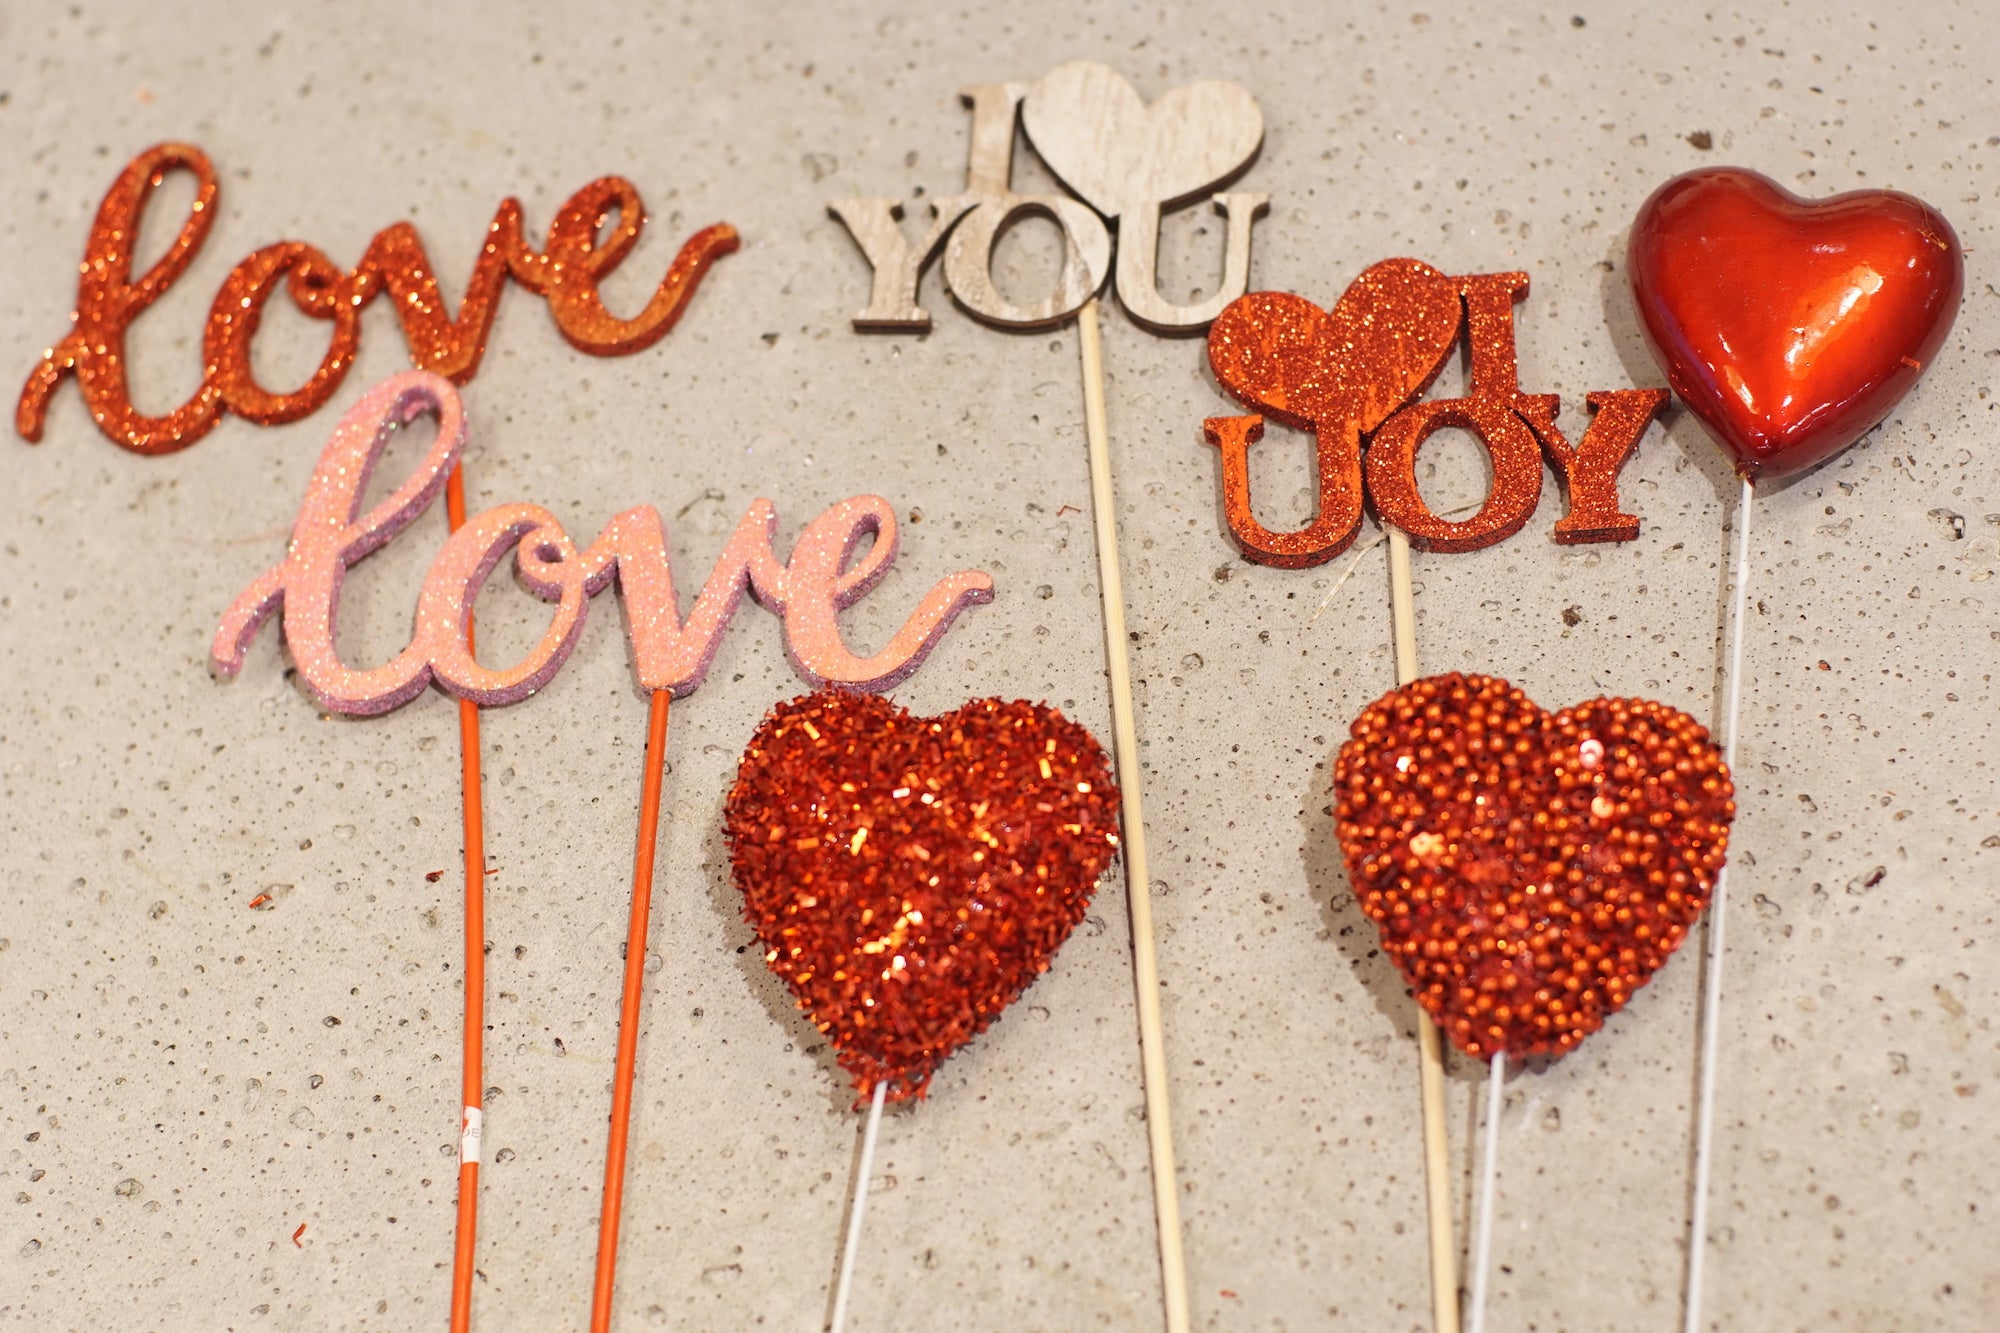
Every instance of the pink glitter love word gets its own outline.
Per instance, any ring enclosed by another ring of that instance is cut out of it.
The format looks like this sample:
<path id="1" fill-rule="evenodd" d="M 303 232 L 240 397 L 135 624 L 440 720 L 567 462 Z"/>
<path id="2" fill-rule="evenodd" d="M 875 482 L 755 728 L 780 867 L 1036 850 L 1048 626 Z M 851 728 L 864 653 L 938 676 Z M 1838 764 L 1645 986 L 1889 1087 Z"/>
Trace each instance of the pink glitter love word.
<path id="1" fill-rule="evenodd" d="M 935 584 L 880 653 L 855 656 L 842 637 L 837 614 L 869 592 L 889 571 L 898 548 L 894 509 L 880 496 L 857 496 L 833 504 L 806 526 L 785 563 L 772 550 L 777 513 L 769 500 L 755 499 L 714 565 L 687 619 L 680 616 L 664 524 L 653 506 L 639 506 L 617 514 L 581 553 L 554 513 L 529 503 L 503 504 L 471 518 L 442 546 L 420 588 L 413 639 L 391 662 L 369 669 L 350 668 L 337 654 L 334 631 L 346 570 L 393 539 L 437 499 L 466 442 L 466 418 L 455 386 L 435 373 L 409 370 L 372 388 L 337 424 L 306 489 L 286 558 L 253 581 L 226 611 L 211 644 L 212 665 L 223 677 L 234 677 L 261 625 L 282 609 L 283 635 L 302 679 L 322 707 L 341 714 L 378 715 L 406 703 L 434 682 L 451 694 L 488 706 L 517 702 L 549 682 L 576 643 L 592 595 L 618 581 L 640 685 L 682 697 L 699 687 L 745 590 L 782 618 L 789 659 L 808 683 L 883 690 L 911 674 L 965 606 L 992 600 L 992 579 L 978 570 L 957 572 Z M 469 642 L 469 613 L 484 582 L 511 549 L 522 584 L 557 607 L 539 643 L 516 664 L 498 670 L 475 661 Z M 397 430 L 427 413 L 437 418 L 436 441 L 408 478 L 364 515 L 358 513 L 371 471 Z"/>

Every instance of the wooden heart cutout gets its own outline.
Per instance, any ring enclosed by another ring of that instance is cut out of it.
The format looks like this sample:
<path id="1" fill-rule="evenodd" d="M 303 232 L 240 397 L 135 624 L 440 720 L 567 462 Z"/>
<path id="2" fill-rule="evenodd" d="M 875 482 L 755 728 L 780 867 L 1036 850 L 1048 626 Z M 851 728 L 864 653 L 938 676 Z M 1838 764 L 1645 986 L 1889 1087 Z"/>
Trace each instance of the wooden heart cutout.
<path id="1" fill-rule="evenodd" d="M 1800 199 L 1759 174 L 1735 168 L 1710 168 L 1678 176 L 1651 195 L 1635 219 L 1628 249 L 1630 283 L 1648 344 L 1672 386 L 1748 478 L 1784 476 L 1807 469 L 1843 450 L 1879 422 L 1913 386 L 1950 331 L 1963 291 L 1963 254 L 1949 222 L 1922 201 L 1893 191 L 1856 191 L 1817 201 Z"/>
<path id="2" fill-rule="evenodd" d="M 1364 436 L 1430 385 L 1442 368 L 1457 339 L 1462 312 L 1457 282 L 1421 261 L 1401 257 L 1374 263 L 1353 281 L 1330 312 L 1301 297 L 1279 292 L 1250 292 L 1227 307 L 1210 328 L 1208 346 L 1211 366 L 1221 387 L 1247 405 L 1295 427 L 1325 431 L 1345 423 Z"/>
<path id="3" fill-rule="evenodd" d="M 1233 176 L 1256 156 L 1263 138 L 1263 120 L 1255 99 L 1237 84 L 1205 80 L 1173 88 L 1148 106 L 1119 71 L 1095 61 L 1073 61 L 1050 72 L 1031 88 L 1023 102 L 1022 123 L 1038 154 L 1064 184 L 1108 218 L 1148 203 L 1168 207 L 1200 195 Z"/>
<path id="4" fill-rule="evenodd" d="M 1089 733 L 1047 706 L 982 698 L 936 718 L 918 718 L 877 695 L 825 690 L 781 704 L 768 715 L 746 749 L 726 805 L 726 833 L 746 915 L 766 949 L 766 961 L 833 1045 L 864 1100 L 884 1080 L 890 1101 L 921 1096 L 938 1065 L 989 1025 L 1041 971 L 1080 919 L 1118 844 L 1119 796 L 1103 751 Z"/>
<path id="5" fill-rule="evenodd" d="M 1459 1049 L 1478 1059 L 1561 1054 L 1603 1025 L 1662 966 L 1703 910 L 1723 863 L 1734 806 L 1730 775 L 1705 729 L 1684 713 L 1645 699 L 1599 699 L 1550 715 L 1502 679 L 1456 673 L 1417 680 L 1370 705 L 1357 719 L 1335 765 L 1336 825 L 1355 894 L 1415 997 Z"/>

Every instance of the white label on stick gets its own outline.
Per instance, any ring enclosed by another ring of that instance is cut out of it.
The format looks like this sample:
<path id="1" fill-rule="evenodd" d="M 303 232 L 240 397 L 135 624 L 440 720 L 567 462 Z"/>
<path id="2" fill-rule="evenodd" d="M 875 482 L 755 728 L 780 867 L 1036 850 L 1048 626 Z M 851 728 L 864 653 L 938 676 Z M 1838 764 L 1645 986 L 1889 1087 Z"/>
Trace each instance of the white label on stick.
<path id="1" fill-rule="evenodd" d="M 481 1146 L 483 1115 L 481 1108 L 467 1105 L 463 1110 L 461 1133 L 460 1156 L 461 1163 L 479 1164 L 481 1160 Z"/>

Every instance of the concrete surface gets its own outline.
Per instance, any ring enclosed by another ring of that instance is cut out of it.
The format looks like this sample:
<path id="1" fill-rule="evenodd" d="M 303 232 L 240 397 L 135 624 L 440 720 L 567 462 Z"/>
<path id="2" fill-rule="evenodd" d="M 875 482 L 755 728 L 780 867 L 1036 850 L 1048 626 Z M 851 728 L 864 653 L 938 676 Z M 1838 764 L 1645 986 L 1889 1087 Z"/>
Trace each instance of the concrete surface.
<path id="1" fill-rule="evenodd" d="M 0 368 L 10 389 L 64 328 L 89 219 L 119 166 L 155 140 L 192 139 L 217 161 L 224 192 L 208 247 L 133 337 L 140 403 L 164 408 L 194 384 L 206 303 L 238 257 L 293 236 L 351 264 L 377 228 L 413 218 L 455 297 L 496 202 L 517 193 L 536 232 L 574 188 L 612 171 L 637 183 L 654 223 L 609 290 L 627 309 L 695 226 L 728 219 L 745 234 L 665 342 L 624 360 L 577 355 L 526 291 L 508 292 L 470 404 L 472 504 L 536 499 L 588 536 L 614 511 L 649 500 L 673 518 L 676 556 L 698 574 L 752 496 L 776 501 L 788 536 L 831 499 L 872 489 L 912 512 L 897 572 L 848 621 L 877 642 L 934 577 L 980 566 L 1000 585 L 896 697 L 922 712 L 995 691 L 1049 699 L 1109 736 L 1073 328 L 1015 336 L 972 323 L 927 279 L 928 338 L 852 334 L 868 275 L 825 201 L 960 187 L 966 122 L 956 90 L 1092 56 L 1120 67 L 1147 97 L 1198 76 L 1248 84 L 1267 117 L 1253 283 L 1329 301 L 1369 261 L 1407 252 L 1454 272 L 1526 267 L 1535 290 L 1517 314 L 1524 386 L 1565 395 L 1660 380 L 1641 349 L 1617 269 L 1631 212 L 1658 181 L 1700 163 L 1740 162 L 1808 194 L 1895 185 L 1935 202 L 1972 252 L 1959 328 L 1913 398 L 1839 461 L 1759 500 L 1722 1085 L 1711 1326 L 1735 1330 L 1979 1330 L 2000 1326 L 2000 967 L 1996 737 L 2000 148 L 1991 5 L 1569 6 L 1003 6 L 157 5 L 88 1 L 0 12 Z M 394 320 L 378 306 L 337 406 L 283 429 L 230 421 L 185 453 L 143 459 L 110 446 L 66 387 L 40 447 L 0 441 L 0 644 L 13 683 L 0 740 L 0 1324 L 28 1329 L 438 1328 L 449 1304 L 460 999 L 456 711 L 436 693 L 373 722 L 320 719 L 267 634 L 233 684 L 204 669 L 207 635 L 236 590 L 274 560 L 338 404 L 405 362 Z M 1326 808 L 1329 764 L 1350 717 L 1391 684 L 1382 547 L 1303 573 L 1246 567 L 1226 544 L 1202 417 L 1226 409 L 1195 342 L 1147 335 L 1112 312 L 1105 336 L 1196 1322 L 1201 1329 L 1427 1329 L 1411 1009 L 1347 894 Z M 813 1329 L 823 1318 L 858 1127 L 830 1058 L 746 945 L 717 830 L 724 784 L 761 711 L 797 690 L 769 615 L 743 613 L 706 688 L 676 708 L 618 1312 L 620 1328 Z M 1156 1329 L 1160 1313 L 1122 897 L 1114 881 L 1049 975 L 885 1130 L 855 1313 L 856 1329 Z M 487 716 L 491 1024 L 477 1327 L 578 1327 L 587 1310 L 644 705 L 603 611 L 543 695 Z M 1689 951 L 1578 1054 L 1516 1075 L 1508 1090 L 1492 1328 L 1601 1333 L 1679 1328 L 1699 964 Z M 1507 674 L 1551 707 L 1600 693 L 1647 693 L 1709 717 L 1716 704 L 1730 477 L 1694 421 L 1680 413 L 1647 434 L 1623 485 L 1645 528 L 1630 546 L 1554 547 L 1555 488 L 1524 533 L 1484 553 L 1419 558 L 1424 664 Z M 353 577 L 340 641 L 355 661 L 392 653 L 444 521 L 434 513 Z M 275 307 L 257 350 L 269 383 L 295 382 L 317 360 L 324 330 Z M 1268 444 L 1258 487 L 1274 525 L 1307 514 L 1305 445 Z M 479 607 L 491 661 L 528 644 L 544 612 L 500 578 Z M 1169 290 L 1203 282 L 1220 230 L 1191 209 L 1162 242 Z M 1440 508 L 1484 484 L 1471 447 L 1443 440 L 1425 463 Z M 1034 228 L 1008 244 L 1002 275 L 1028 294 L 1051 260 Z M 1466 1166 L 1479 1069 L 1453 1068 L 1454 1154 Z"/>

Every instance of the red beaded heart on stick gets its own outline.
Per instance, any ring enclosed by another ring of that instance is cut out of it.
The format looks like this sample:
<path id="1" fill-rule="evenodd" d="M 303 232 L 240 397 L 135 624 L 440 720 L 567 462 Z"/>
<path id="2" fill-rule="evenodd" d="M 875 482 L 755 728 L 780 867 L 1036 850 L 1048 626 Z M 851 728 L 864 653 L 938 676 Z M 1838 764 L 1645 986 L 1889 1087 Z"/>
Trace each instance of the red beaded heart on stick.
<path id="1" fill-rule="evenodd" d="M 1459 1049 L 1479 1059 L 1561 1054 L 1593 1032 L 1663 965 L 1703 910 L 1721 867 L 1735 807 L 1727 766 L 1704 728 L 1680 711 L 1645 699 L 1601 699 L 1548 714 L 1503 679 L 1458 673 L 1418 679 L 1371 704 L 1356 721 L 1335 765 L 1336 825 L 1356 895 L 1418 1001 Z"/>
<path id="2" fill-rule="evenodd" d="M 1119 796 L 1103 751 L 1087 731 L 1046 706 L 982 698 L 936 718 L 917 718 L 881 697 L 828 690 L 791 700 L 768 714 L 746 750 L 725 810 L 733 873 L 768 963 L 835 1048 L 864 1098 L 885 1081 L 892 1101 L 921 1096 L 939 1064 L 984 1029 L 1039 975 L 1078 922 L 1117 847 Z"/>

